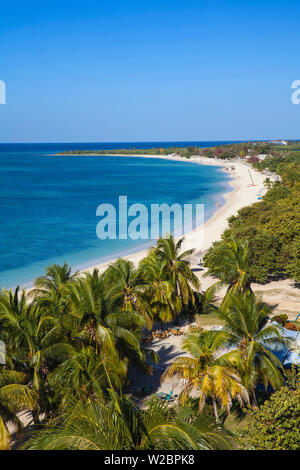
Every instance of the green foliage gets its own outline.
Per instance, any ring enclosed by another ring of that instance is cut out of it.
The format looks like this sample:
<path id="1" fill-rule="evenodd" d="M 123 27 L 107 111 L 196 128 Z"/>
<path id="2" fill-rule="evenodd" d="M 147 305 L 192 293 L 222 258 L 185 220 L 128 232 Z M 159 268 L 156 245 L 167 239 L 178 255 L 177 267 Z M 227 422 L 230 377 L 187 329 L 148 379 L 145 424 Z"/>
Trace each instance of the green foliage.
<path id="1" fill-rule="evenodd" d="M 288 315 L 284 314 L 279 314 L 281 315 L 276 315 L 272 317 L 272 321 L 275 321 L 283 326 L 285 325 L 288 320 Z"/>
<path id="2" fill-rule="evenodd" d="M 0 339 L 6 343 L 7 362 L 0 375 L 0 447 L 9 449 L 10 439 L 6 424 L 8 418 L 19 424 L 16 412 L 25 406 L 32 411 L 34 422 L 38 425 L 41 413 L 45 413 L 46 427 L 30 440 L 26 448 L 33 449 L 226 449 L 235 446 L 230 436 L 203 414 L 202 409 L 208 398 L 218 421 L 217 403 L 229 411 L 232 399 L 247 403 L 249 393 L 252 403 L 256 403 L 255 388 L 258 383 L 278 389 L 283 383 L 282 366 L 266 346 L 286 342 L 278 325 L 268 324 L 270 309 L 253 296 L 251 282 L 265 282 L 274 277 L 289 276 L 300 282 L 300 143 L 290 142 L 285 146 L 262 142 L 245 142 L 202 149 L 195 146 L 145 149 L 129 149 L 68 152 L 74 154 L 174 155 L 189 158 L 194 155 L 225 159 L 242 158 L 250 155 L 253 166 L 260 170 L 267 169 L 280 175 L 282 182 L 274 184 L 266 180 L 267 193 L 260 202 L 240 210 L 238 215 L 230 218 L 228 229 L 223 233 L 221 241 L 214 243 L 205 256 L 204 261 L 210 275 L 218 281 L 204 293 L 199 292 L 199 282 L 191 268 L 189 259 L 194 250 L 181 253 L 182 240 L 176 241 L 170 236 L 159 241 L 137 268 L 128 261 L 119 259 L 100 275 L 97 270 L 87 275 L 72 274 L 68 264 L 49 266 L 45 275 L 36 280 L 35 287 L 30 294 L 2 290 L 0 294 Z M 183 314 L 209 313 L 216 310 L 226 326 L 223 330 L 190 337 L 184 345 L 192 357 L 177 358 L 166 373 L 184 378 L 187 384 L 183 396 L 196 387 L 200 392 L 199 413 L 188 412 L 186 407 L 172 410 L 153 400 L 146 410 L 138 410 L 121 391 L 127 380 L 128 367 L 131 363 L 151 374 L 146 358 L 149 353 L 154 361 L 157 357 L 154 352 L 142 346 L 141 335 L 159 319 L 163 325 Z M 288 387 L 281 388 L 264 407 L 252 410 L 251 428 L 246 436 L 249 448 L 288 448 L 299 444 L 299 401 L 298 378 L 292 373 L 286 380 Z M 219 310 L 214 304 L 215 294 L 220 286 L 227 286 L 227 293 Z M 231 344 L 237 349 L 221 355 L 221 347 Z M 258 162 L 257 154 L 273 154 Z"/>
<path id="3" fill-rule="evenodd" d="M 264 450 L 300 450 L 300 389 L 292 390 L 287 387 L 283 387 L 272 395 L 265 403 L 258 408 L 253 408 L 249 413 L 251 417 L 251 422 L 244 436 L 247 449 Z"/>
<path id="4" fill-rule="evenodd" d="M 11 444 L 6 424 L 7 420 L 14 421 L 20 426 L 16 413 L 24 408 L 31 410 L 34 423 L 39 425 L 42 413 L 48 423 L 55 416 L 60 416 L 69 402 L 76 400 L 83 404 L 99 399 L 109 407 L 107 389 L 121 393 L 127 381 L 128 368 L 131 363 L 148 373 L 153 372 L 146 360 L 149 354 L 153 362 L 157 360 L 157 353 L 142 346 L 142 334 L 147 329 L 151 330 L 153 321 L 159 318 L 164 324 L 182 313 L 183 306 L 195 305 L 194 291 L 198 296 L 199 282 L 191 269 L 188 258 L 193 252 L 179 253 L 183 239 L 177 242 L 170 236 L 159 240 L 156 248 L 152 249 L 137 269 L 128 261 L 118 258 L 101 276 L 97 270 L 85 274 L 73 273 L 67 264 L 47 267 L 45 275 L 38 278 L 32 291 L 28 294 L 18 288 L 14 292 L 5 290 L 0 291 L 0 339 L 6 344 L 6 364 L 0 371 L 0 444 L 5 449 Z"/>
<path id="5" fill-rule="evenodd" d="M 294 364 L 291 368 L 286 370 L 285 373 L 285 381 L 288 388 L 292 390 L 296 390 L 300 388 L 300 367 L 295 365 Z"/>
<path id="6" fill-rule="evenodd" d="M 250 285 L 250 278 L 249 274 L 250 264 L 250 257 L 251 255 L 248 242 L 240 243 L 235 237 L 227 237 L 229 238 L 220 242 L 215 242 L 205 255 L 204 258 L 204 264 L 209 268 L 205 276 L 212 276 L 219 279 L 219 285 L 228 285 L 228 290 L 234 291 L 237 290 L 241 292 L 248 288 Z"/>
<path id="7" fill-rule="evenodd" d="M 300 280 L 300 201 L 298 185 L 292 190 L 282 184 L 275 184 L 268 192 L 262 201 L 256 203 L 251 206 L 240 209 L 237 216 L 233 216 L 228 219 L 229 225 L 227 230 L 223 233 L 221 241 L 214 244 L 209 250 L 205 258 L 207 265 L 210 269 L 209 259 L 214 257 L 214 252 L 221 252 L 224 246 L 229 242 L 232 237 L 244 243 L 249 242 L 250 261 L 248 268 L 248 273 L 252 281 L 263 283 L 274 277 L 289 276 L 298 281 Z M 222 263 L 219 270 L 222 271 Z"/>
<path id="8" fill-rule="evenodd" d="M 278 182 L 273 185 L 270 188 L 264 197 L 264 201 L 266 202 L 275 203 L 279 201 L 287 198 L 291 196 L 291 191 L 285 186 L 284 186 Z"/>
<path id="9" fill-rule="evenodd" d="M 229 434 L 214 424 L 207 412 L 213 410 L 215 420 L 219 420 L 217 404 L 229 412 L 233 400 L 247 404 L 249 392 L 255 403 L 254 387 L 259 382 L 277 389 L 282 381 L 281 366 L 271 352 L 264 347 L 266 340 L 269 345 L 285 342 L 277 325 L 268 325 L 269 309 L 255 298 L 250 288 L 249 264 L 251 254 L 247 243 L 239 243 L 234 237 L 221 242 L 225 245 L 208 257 L 211 272 L 221 277 L 221 283 L 228 285 L 228 291 L 219 311 L 213 302 L 218 283 L 203 293 L 199 292 L 199 282 L 190 266 L 189 258 L 193 251 L 181 252 L 182 240 L 176 241 L 170 236 L 159 241 L 137 268 L 129 261 L 118 259 L 101 276 L 97 270 L 90 274 L 72 274 L 70 267 L 57 265 L 47 268 L 46 275 L 38 278 L 31 294 L 3 290 L 0 294 L 0 339 L 6 342 L 7 364 L 0 370 L 0 444 L 4 450 L 11 443 L 6 421 L 12 421 L 22 428 L 17 412 L 25 408 L 31 411 L 35 424 L 40 425 L 40 416 L 44 413 L 45 421 L 42 430 L 28 441 L 27 449 L 229 449 L 236 445 Z M 146 361 L 147 353 L 156 361 L 157 357 L 150 349 L 142 347 L 142 331 L 158 318 L 163 323 L 191 310 L 198 311 L 217 311 L 225 324 L 224 330 L 192 335 L 186 339 L 184 346 L 192 357 L 177 358 L 164 375 L 177 375 L 186 380 L 182 400 L 195 387 L 200 393 L 197 413 L 187 413 L 179 407 L 170 409 L 154 400 L 146 410 L 139 410 L 123 395 L 122 390 L 127 380 L 128 367 L 131 363 L 150 373 L 151 369 Z M 228 343 L 237 348 L 225 354 L 219 354 Z"/>
<path id="10" fill-rule="evenodd" d="M 220 354 L 220 350 L 225 346 L 228 340 L 228 335 L 223 331 L 210 331 L 202 332 L 189 335 L 185 340 L 182 347 L 189 352 L 189 357 L 177 357 L 165 372 L 162 378 L 163 380 L 175 378 L 174 376 L 184 380 L 184 384 L 182 392 L 180 396 L 180 402 L 185 403 L 189 398 L 190 391 L 197 388 L 200 392 L 198 411 L 202 411 L 208 399 L 212 399 L 216 422 L 220 422 L 217 410 L 217 401 L 225 410 L 229 414 L 233 399 L 238 400 L 240 404 L 249 403 L 249 398 L 248 393 L 241 381 L 241 379 L 237 371 L 227 359 L 227 355 Z"/>
<path id="11" fill-rule="evenodd" d="M 255 161 L 255 166 L 260 169 L 264 169 L 268 167 L 269 170 L 275 172 L 278 165 L 283 159 L 288 163 L 299 163 L 300 147 L 300 143 L 294 142 L 288 142 L 288 146 L 283 146 L 265 142 L 241 142 L 239 143 L 218 145 L 214 147 L 202 148 L 197 146 L 179 147 L 171 147 L 167 148 L 157 147 L 145 149 L 129 148 L 105 150 L 100 149 L 96 150 L 75 150 L 59 153 L 59 155 L 144 155 L 179 156 L 185 158 L 189 158 L 193 155 L 199 155 L 211 158 L 231 159 L 238 158 L 245 158 L 246 155 L 251 157 L 253 164 Z M 263 161 L 259 161 L 255 156 L 261 154 L 270 155 Z"/>
<path id="12" fill-rule="evenodd" d="M 19 431 L 22 430 L 23 426 L 16 413 L 23 410 L 32 410 L 36 405 L 37 396 L 34 390 L 30 386 L 25 384 L 26 380 L 26 375 L 20 372 L 7 370 L 2 366 L 0 369 L 0 450 L 8 450 L 10 446 L 11 440 L 7 425 L 8 421 L 15 424 Z"/>
<path id="13" fill-rule="evenodd" d="M 179 156 L 185 158 L 190 158 L 191 155 L 199 155 L 201 150 L 198 146 L 189 146 L 184 148 L 185 147 L 154 148 L 142 149 L 130 148 L 106 150 L 99 149 L 97 150 L 84 150 L 66 151 L 62 153 L 59 153 L 59 155 L 100 155 L 98 156 L 105 155 L 166 155 L 164 156 L 172 155 Z"/>
<path id="14" fill-rule="evenodd" d="M 291 245 L 285 245 L 282 251 L 282 258 L 286 261 L 285 268 L 288 275 L 292 278 L 299 282 L 300 280 L 300 235 L 294 241 L 289 244 Z"/>
<path id="15" fill-rule="evenodd" d="M 271 308 L 255 297 L 252 291 L 249 289 L 242 293 L 237 292 L 233 293 L 229 291 L 222 303 L 220 310 L 220 315 L 225 323 L 223 330 L 227 335 L 228 344 L 233 345 L 238 349 L 230 353 L 230 359 L 238 371 L 243 383 L 247 390 L 251 391 L 253 403 L 256 404 L 255 389 L 258 383 L 262 384 L 266 390 L 269 384 L 275 390 L 280 388 L 283 384 L 282 365 L 279 360 L 270 350 L 279 345 L 288 344 L 288 340 L 282 331 L 281 327 L 273 323 L 269 323 Z"/>
<path id="16" fill-rule="evenodd" d="M 233 238 L 243 243 L 248 243 L 251 255 L 247 273 L 252 281 L 263 283 L 275 278 L 290 276 L 299 283 L 300 279 L 300 142 L 288 142 L 288 146 L 282 146 L 272 143 L 249 142 L 251 143 L 231 144 L 225 146 L 202 150 L 203 155 L 216 156 L 222 158 L 232 158 L 238 156 L 250 155 L 253 166 L 261 171 L 266 169 L 281 176 L 281 182 L 272 183 L 269 177 L 264 182 L 268 190 L 261 201 L 256 203 L 251 206 L 240 209 L 237 216 L 233 216 L 228 219 L 229 225 L 228 229 L 223 233 L 221 241 L 213 244 L 206 255 L 205 260 L 211 274 L 222 280 L 228 267 L 221 263 L 218 269 L 212 259 L 225 248 L 227 243 Z M 261 161 L 254 156 L 267 153 L 268 157 Z"/>
<path id="17" fill-rule="evenodd" d="M 256 233 L 250 240 L 249 244 L 251 249 L 252 256 L 251 259 L 251 263 L 249 267 L 249 275 L 253 281 L 262 283 L 268 280 L 269 277 L 274 276 L 280 271 L 280 264 L 278 267 L 278 257 L 280 254 L 281 243 L 279 238 L 275 235 L 268 232 L 261 231 Z"/>
<path id="18" fill-rule="evenodd" d="M 25 444 L 24 448 L 31 450 L 165 450 L 207 450 L 222 449 L 227 450 L 235 448 L 237 444 L 236 440 L 227 432 L 217 427 L 210 416 L 197 416 L 187 412 L 183 414 L 174 410 L 169 410 L 165 404 L 154 398 L 148 403 L 148 408 L 142 411 L 136 408 L 126 396 L 118 396 L 110 389 L 110 398 L 107 403 L 98 399 L 92 402 L 86 403 L 71 401 L 66 407 L 62 416 L 52 422 L 49 428 L 38 432 Z"/>
<path id="19" fill-rule="evenodd" d="M 194 253 L 194 249 L 188 250 L 181 252 L 181 247 L 184 239 L 182 238 L 176 242 L 170 234 L 168 237 L 159 239 L 155 248 L 150 252 L 160 260 L 160 261 L 165 263 L 167 279 L 171 280 L 175 292 L 181 301 L 182 305 L 186 305 L 190 302 L 194 303 L 194 299 L 192 287 L 199 289 L 200 284 L 198 279 L 191 269 L 190 264 L 189 257 Z"/>

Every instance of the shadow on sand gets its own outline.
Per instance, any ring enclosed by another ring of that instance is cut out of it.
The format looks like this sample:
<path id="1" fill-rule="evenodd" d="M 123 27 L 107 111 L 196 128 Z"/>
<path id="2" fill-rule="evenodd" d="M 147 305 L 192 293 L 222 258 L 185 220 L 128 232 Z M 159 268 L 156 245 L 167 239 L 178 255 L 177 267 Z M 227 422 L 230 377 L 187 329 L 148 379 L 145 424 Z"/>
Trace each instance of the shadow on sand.
<path id="1" fill-rule="evenodd" d="M 161 378 L 166 369 L 173 361 L 177 357 L 185 355 L 184 351 L 181 351 L 172 344 L 168 344 L 168 340 L 162 341 L 154 341 L 148 346 L 156 351 L 159 357 L 158 365 L 149 360 L 146 362 L 151 366 L 153 371 L 151 375 L 145 373 L 133 365 L 129 369 L 129 373 L 128 375 L 130 382 L 129 386 L 124 389 L 124 392 L 130 394 L 135 402 L 136 399 L 138 402 L 143 401 L 148 398 L 153 394 L 158 392 L 158 390 L 168 392 L 174 387 L 172 387 L 173 379 L 166 380 L 162 387 Z"/>

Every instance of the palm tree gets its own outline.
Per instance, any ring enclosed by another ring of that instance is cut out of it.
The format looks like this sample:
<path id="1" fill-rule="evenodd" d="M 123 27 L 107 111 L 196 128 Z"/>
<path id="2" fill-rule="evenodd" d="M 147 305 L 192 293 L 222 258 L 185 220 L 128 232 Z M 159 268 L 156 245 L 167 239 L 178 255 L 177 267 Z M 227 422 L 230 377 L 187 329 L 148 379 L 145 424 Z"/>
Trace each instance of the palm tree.
<path id="1" fill-rule="evenodd" d="M 5 450 L 9 449 L 11 440 L 9 431 L 7 425 L 8 421 L 16 425 L 19 431 L 23 429 L 23 424 L 16 414 L 18 411 L 29 410 L 33 410 L 36 405 L 37 396 L 34 391 L 26 383 L 26 375 L 23 373 L 5 369 L 3 366 L 0 370 L 0 450 Z"/>
<path id="2" fill-rule="evenodd" d="M 125 312 L 139 312 L 143 317 L 148 328 L 151 329 L 152 325 L 152 311 L 145 295 L 146 286 L 144 281 L 141 277 L 139 271 L 135 269 L 132 262 L 122 259 L 118 259 L 117 261 L 110 265 L 105 274 L 104 279 L 106 290 L 106 298 L 110 305 L 110 309 L 120 308 Z"/>
<path id="3" fill-rule="evenodd" d="M 282 335 L 282 328 L 278 325 L 269 322 L 270 307 L 256 299 L 255 295 L 250 291 L 243 293 L 228 294 L 228 302 L 220 308 L 220 316 L 225 322 L 224 330 L 228 337 L 228 345 L 237 347 L 237 351 L 232 351 L 231 356 L 231 361 L 238 369 L 241 375 L 243 384 L 251 392 L 253 404 L 256 405 L 255 387 L 259 381 L 267 388 L 268 384 L 276 390 L 283 384 L 282 366 L 279 360 L 270 350 L 280 344 L 288 344 L 288 339 Z"/>
<path id="4" fill-rule="evenodd" d="M 78 271 L 72 274 L 72 269 L 66 262 L 62 265 L 55 264 L 47 267 L 45 276 L 41 276 L 36 279 L 35 284 L 35 288 L 31 290 L 31 295 L 38 298 L 41 297 L 45 300 L 47 299 L 50 301 L 59 300 L 63 296 L 63 292 L 66 286 L 69 282 L 73 281 L 78 277 L 79 273 Z"/>
<path id="5" fill-rule="evenodd" d="M 10 368 L 14 368 L 14 362 L 26 359 L 26 351 L 24 354 L 24 347 L 26 343 L 25 337 L 24 339 L 22 321 L 26 318 L 28 310 L 32 307 L 28 307 L 25 291 L 20 294 L 19 291 L 19 287 L 17 287 L 14 293 L 10 290 L 3 289 L 0 294 L 0 339 L 4 341 L 6 348 L 6 363 Z"/>
<path id="6" fill-rule="evenodd" d="M 109 296 L 106 291 L 107 285 L 102 276 L 97 278 L 97 274 L 94 273 L 69 284 L 67 288 L 70 310 L 74 317 L 78 319 L 79 323 L 77 339 L 86 345 L 92 345 L 104 358 L 104 353 L 108 359 L 118 351 L 119 359 L 127 362 L 132 361 L 146 370 L 150 370 L 145 361 L 145 354 L 140 345 L 140 332 L 145 323 L 144 317 L 138 312 L 132 309 L 124 310 L 118 306 L 116 301 L 106 300 Z"/>
<path id="7" fill-rule="evenodd" d="M 201 309 L 202 313 L 206 314 L 215 313 L 219 310 L 217 305 L 216 304 L 216 295 L 215 295 L 218 288 L 214 283 L 213 285 L 208 288 L 203 292 L 198 295 L 200 295 Z"/>
<path id="8" fill-rule="evenodd" d="M 221 332 L 211 330 L 203 333 L 189 335 L 185 340 L 182 347 L 189 352 L 192 357 L 182 357 L 176 358 L 162 376 L 162 380 L 176 376 L 182 380 L 184 384 L 183 390 L 180 396 L 181 403 L 184 403 L 193 389 L 200 390 L 199 409 L 199 413 L 202 409 L 210 396 L 213 404 L 213 410 L 217 424 L 219 420 L 217 408 L 218 401 L 226 410 L 229 415 L 233 399 L 237 399 L 241 405 L 249 402 L 248 395 L 246 388 L 242 385 L 241 380 L 237 372 L 227 361 L 227 354 L 220 355 L 220 349 L 227 343 L 227 335 Z"/>
<path id="9" fill-rule="evenodd" d="M 33 414 L 34 422 L 39 423 L 39 414 L 48 411 L 49 407 L 48 399 L 50 398 L 47 381 L 47 376 L 49 372 L 49 361 L 55 356 L 61 355 L 68 346 L 65 342 L 66 339 L 62 331 L 59 320 L 33 303 L 30 304 L 24 290 L 20 295 L 18 286 L 14 293 L 11 291 L 3 290 L 0 295 L 0 339 L 4 340 L 6 347 L 6 363 L 9 368 L 25 373 L 27 378 L 27 383 L 30 383 L 38 398 Z"/>
<path id="10" fill-rule="evenodd" d="M 217 287 L 228 286 L 228 291 L 235 293 L 237 291 L 244 292 L 250 288 L 251 280 L 249 273 L 250 259 L 250 253 L 248 241 L 242 243 L 233 237 L 230 238 L 230 239 L 215 243 L 205 256 L 204 258 L 204 262 L 208 269 L 204 276 L 211 276 L 220 280 L 216 284 Z"/>
<path id="11" fill-rule="evenodd" d="M 60 364 L 56 368 L 49 376 L 49 382 L 52 388 L 58 390 L 61 397 L 61 407 L 64 407 L 69 400 L 75 397 L 84 400 L 99 398 L 104 396 L 107 389 L 111 382 L 115 388 L 120 390 L 123 384 L 127 371 L 127 366 L 126 362 L 120 360 L 119 355 L 111 352 L 109 358 L 105 357 L 103 358 L 93 346 L 83 347 L 78 351 L 75 347 L 69 351 L 68 357 Z M 106 380 L 109 373 L 110 381 Z"/>
<path id="12" fill-rule="evenodd" d="M 142 278 L 144 279 L 147 286 L 145 293 L 149 300 L 153 314 L 161 320 L 163 330 L 164 323 L 172 321 L 180 312 L 182 307 L 182 304 L 178 296 L 176 296 L 174 286 L 171 281 L 167 280 L 166 272 L 167 268 L 167 264 L 165 260 L 161 260 L 152 253 L 142 260 L 139 265 L 139 272 Z"/>
<path id="13" fill-rule="evenodd" d="M 186 305 L 190 302 L 194 303 L 194 297 L 192 287 L 198 290 L 200 285 L 197 277 L 193 272 L 190 266 L 189 257 L 193 254 L 194 250 L 188 250 L 181 253 L 181 249 L 184 238 L 182 238 L 176 242 L 170 234 L 167 238 L 160 238 L 157 243 L 156 247 L 151 250 L 151 253 L 158 257 L 158 259 L 166 263 L 166 280 L 170 281 L 174 284 L 176 293 L 180 298 L 183 304 Z"/>
<path id="14" fill-rule="evenodd" d="M 198 450 L 231 449 L 236 447 L 236 442 L 229 433 L 217 427 L 211 418 L 207 416 L 190 416 L 184 419 L 168 410 L 167 405 L 160 402 L 156 399 L 152 399 L 147 409 L 143 411 L 136 408 L 132 402 L 125 396 L 119 396 L 110 389 L 111 400 L 107 402 L 98 399 L 88 403 L 71 401 L 62 416 L 48 428 L 38 432 L 24 445 L 25 449 L 34 450 L 151 450 L 172 450 L 176 449 L 189 450 Z"/>

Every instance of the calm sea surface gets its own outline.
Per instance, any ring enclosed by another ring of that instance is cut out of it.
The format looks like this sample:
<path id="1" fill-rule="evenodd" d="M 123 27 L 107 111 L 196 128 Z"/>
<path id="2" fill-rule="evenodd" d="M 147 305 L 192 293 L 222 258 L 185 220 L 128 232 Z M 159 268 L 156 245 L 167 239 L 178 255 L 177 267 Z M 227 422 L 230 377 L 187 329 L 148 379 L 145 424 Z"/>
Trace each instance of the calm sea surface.
<path id="1" fill-rule="evenodd" d="M 54 156 L 57 151 L 84 149 L 142 148 L 196 145 L 204 147 L 215 145 L 218 142 L 185 142 L 141 143 L 27 144 L 0 144 L 0 196 L 1 200 L 0 217 L 0 287 L 28 286 L 35 277 L 44 273 L 45 267 L 51 264 L 67 262 L 75 268 L 82 267 L 146 247 L 152 243 L 144 240 L 99 240 L 96 235 L 96 226 L 100 219 L 96 215 L 96 208 L 103 203 L 110 203 L 118 207 L 118 195 L 128 195 L 128 204 L 143 203 L 149 208 L 152 203 L 182 204 L 189 203 L 205 203 L 205 219 L 210 218 L 216 207 L 216 202 L 224 203 L 223 194 L 230 190 L 228 175 L 218 167 L 200 165 L 190 162 L 180 162 L 156 159 L 145 159 L 137 157 Z"/>

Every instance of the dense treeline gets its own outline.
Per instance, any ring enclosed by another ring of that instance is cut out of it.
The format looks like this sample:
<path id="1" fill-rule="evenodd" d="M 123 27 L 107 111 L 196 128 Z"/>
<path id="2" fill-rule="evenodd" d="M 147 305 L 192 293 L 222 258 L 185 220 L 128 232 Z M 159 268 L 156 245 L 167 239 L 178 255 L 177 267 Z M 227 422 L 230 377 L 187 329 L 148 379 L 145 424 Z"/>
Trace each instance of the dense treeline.
<path id="1" fill-rule="evenodd" d="M 145 149 L 129 148 L 106 150 L 101 149 L 97 150 L 77 150 L 59 153 L 58 155 L 96 155 L 159 155 L 166 156 L 171 155 L 175 155 L 187 158 L 194 154 L 199 156 L 201 149 L 198 147 L 193 146 L 189 146 L 185 148 L 181 147 L 171 147 L 167 148 L 157 147 Z"/>
<path id="2" fill-rule="evenodd" d="M 221 252 L 225 241 L 233 236 L 242 241 L 248 240 L 251 259 L 248 273 L 252 281 L 265 282 L 271 279 L 288 276 L 299 282 L 300 278 L 300 152 L 292 152 L 283 157 L 270 157 L 253 165 L 260 170 L 268 169 L 280 175 L 282 181 L 273 183 L 267 178 L 265 183 L 269 188 L 268 192 L 263 196 L 263 200 L 252 205 L 241 209 L 236 216 L 229 218 L 229 226 L 222 236 L 222 241 L 214 243 L 206 255 L 205 261 L 212 274 L 218 274 L 209 259 L 216 257 L 215 252 Z"/>
<path id="3" fill-rule="evenodd" d="M 146 149 L 129 148 L 105 150 L 101 149 L 95 150 L 77 150 L 67 151 L 57 154 L 60 155 L 144 155 L 148 155 L 177 156 L 185 158 L 189 158 L 192 156 L 204 156 L 210 158 L 230 159 L 250 157 L 254 157 L 260 154 L 270 154 L 274 156 L 282 157 L 283 154 L 289 153 L 300 149 L 300 143 L 290 141 L 287 146 L 272 143 L 270 142 L 243 142 L 231 144 L 226 144 L 205 148 L 191 145 L 186 147 L 171 147 L 167 148 L 157 147 Z"/>
<path id="4" fill-rule="evenodd" d="M 293 368 L 286 372 L 284 387 L 274 393 L 261 407 L 252 409 L 249 414 L 251 420 L 244 434 L 244 447 L 259 450 L 300 450 L 300 390 L 299 386 L 300 378 L 300 370 Z"/>

